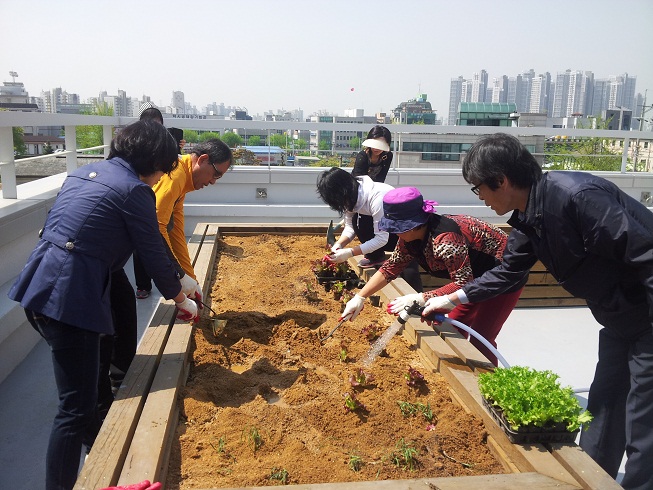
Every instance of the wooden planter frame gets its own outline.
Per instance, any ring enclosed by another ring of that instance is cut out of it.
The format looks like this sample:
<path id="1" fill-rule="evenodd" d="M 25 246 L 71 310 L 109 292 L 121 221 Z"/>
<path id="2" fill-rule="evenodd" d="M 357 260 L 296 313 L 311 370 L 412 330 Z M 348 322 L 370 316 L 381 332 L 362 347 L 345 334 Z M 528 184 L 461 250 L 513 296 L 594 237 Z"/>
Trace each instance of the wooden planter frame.
<path id="1" fill-rule="evenodd" d="M 179 412 L 178 395 L 188 376 L 193 326 L 175 319 L 176 310 L 173 302 L 161 300 L 141 341 L 136 355 L 75 485 L 74 490 L 93 490 L 114 485 L 128 485 L 147 479 L 165 483 L 170 453 Z M 410 319 L 402 330 L 404 336 L 415 345 L 425 364 L 442 375 L 449 383 L 452 398 L 467 411 L 482 419 L 488 432 L 488 445 L 507 473 L 498 475 L 356 482 L 356 489 L 399 490 L 418 488 L 447 490 L 497 489 L 617 489 L 622 488 L 575 444 L 512 444 L 483 406 L 476 380 L 477 374 L 493 368 L 485 357 L 453 328 L 444 323 L 435 330 L 416 319 Z M 280 234 L 326 234 L 326 227 L 318 225 L 274 225 L 254 224 L 244 225 L 199 223 L 189 242 L 189 249 L 205 298 L 210 301 L 211 278 L 215 262 L 217 239 L 223 235 Z M 378 292 L 383 303 L 398 296 L 416 292 L 402 279 L 397 279 Z M 344 490 L 351 487 L 351 482 L 291 485 L 302 490 Z M 365 280 L 372 273 L 368 270 L 358 270 Z M 356 271 L 358 256 L 349 260 L 352 267 Z"/>

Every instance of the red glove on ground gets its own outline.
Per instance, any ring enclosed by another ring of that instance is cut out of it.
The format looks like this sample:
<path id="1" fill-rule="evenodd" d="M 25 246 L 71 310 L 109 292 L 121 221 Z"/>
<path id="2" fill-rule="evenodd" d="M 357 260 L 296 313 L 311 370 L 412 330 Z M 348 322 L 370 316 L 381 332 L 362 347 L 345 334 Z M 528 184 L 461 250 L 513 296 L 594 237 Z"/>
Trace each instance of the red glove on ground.
<path id="1" fill-rule="evenodd" d="M 136 484 L 121 486 L 117 486 L 107 487 L 99 490 L 158 490 L 162 488 L 162 484 L 158 482 L 152 483 L 148 480 L 144 480 L 144 481 Z"/>

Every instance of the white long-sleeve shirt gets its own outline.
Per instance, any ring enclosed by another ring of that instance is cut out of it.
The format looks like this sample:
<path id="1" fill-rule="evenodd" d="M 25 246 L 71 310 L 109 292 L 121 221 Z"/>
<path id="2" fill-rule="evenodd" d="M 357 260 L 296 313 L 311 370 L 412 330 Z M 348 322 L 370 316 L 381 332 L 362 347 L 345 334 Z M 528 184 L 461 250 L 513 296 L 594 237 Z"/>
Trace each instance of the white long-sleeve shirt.
<path id="1" fill-rule="evenodd" d="M 388 242 L 389 236 L 388 232 L 379 230 L 379 223 L 383 216 L 383 198 L 385 194 L 394 188 L 387 184 L 373 181 L 370 177 L 366 176 L 357 177 L 360 183 L 357 201 L 352 212 L 346 212 L 344 216 L 345 220 L 345 225 L 342 235 L 346 237 L 351 241 L 355 237 L 355 233 L 352 223 L 353 216 L 356 212 L 361 215 L 368 215 L 373 217 L 374 237 L 360 245 L 361 251 L 364 255 L 370 253 L 382 247 Z"/>

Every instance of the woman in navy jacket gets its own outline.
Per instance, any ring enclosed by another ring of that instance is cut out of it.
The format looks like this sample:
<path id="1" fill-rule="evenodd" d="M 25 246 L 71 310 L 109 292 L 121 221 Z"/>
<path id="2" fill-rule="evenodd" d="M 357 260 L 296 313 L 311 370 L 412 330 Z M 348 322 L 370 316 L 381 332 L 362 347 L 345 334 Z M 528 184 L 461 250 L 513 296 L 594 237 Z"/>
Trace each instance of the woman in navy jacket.
<path id="1" fill-rule="evenodd" d="M 109 159 L 83 166 L 67 177 L 48 216 L 39 241 L 9 293 L 9 297 L 21 303 L 32 326 L 45 338 L 51 349 L 55 378 L 59 394 L 59 406 L 50 437 L 46 465 L 46 490 L 71 489 L 75 483 L 82 444 L 93 441 L 98 430 L 96 408 L 98 389 L 100 335 L 113 333 L 110 297 L 111 273 L 122 268 L 134 250 L 138 250 L 149 273 L 164 297 L 174 299 L 180 311 L 180 319 L 189 320 L 197 318 L 197 305 L 187 298 L 178 273 L 168 256 L 158 228 L 155 207 L 155 197 L 151 187 L 163 174 L 172 171 L 177 161 L 177 144 L 162 125 L 151 121 L 139 121 L 122 129 L 112 141 Z"/>

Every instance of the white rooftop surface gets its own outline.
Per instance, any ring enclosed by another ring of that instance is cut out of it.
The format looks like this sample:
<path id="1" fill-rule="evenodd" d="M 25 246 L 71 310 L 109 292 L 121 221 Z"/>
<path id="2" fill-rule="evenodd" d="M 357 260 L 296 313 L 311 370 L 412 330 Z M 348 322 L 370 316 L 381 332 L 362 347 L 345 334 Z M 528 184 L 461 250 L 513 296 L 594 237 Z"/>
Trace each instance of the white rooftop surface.
<path id="1" fill-rule="evenodd" d="M 0 488 L 16 490 L 38 490 L 44 488 L 45 456 L 50 429 L 57 405 L 57 396 L 47 344 L 42 339 L 28 356 L 0 386 L 0 484 Z M 517 309 L 512 312 L 497 340 L 500 353 L 510 365 L 521 365 L 539 369 L 549 369 L 560 376 L 562 385 L 574 388 L 588 388 L 592 380 L 597 357 L 597 347 L 599 326 L 585 306 L 564 308 L 531 308 Z M 160 298 L 155 288 L 151 297 L 138 301 L 139 331 L 142 334 Z M 132 266 L 129 262 L 125 268 L 133 280 Z M 586 393 L 581 393 L 581 402 L 584 407 Z"/>

